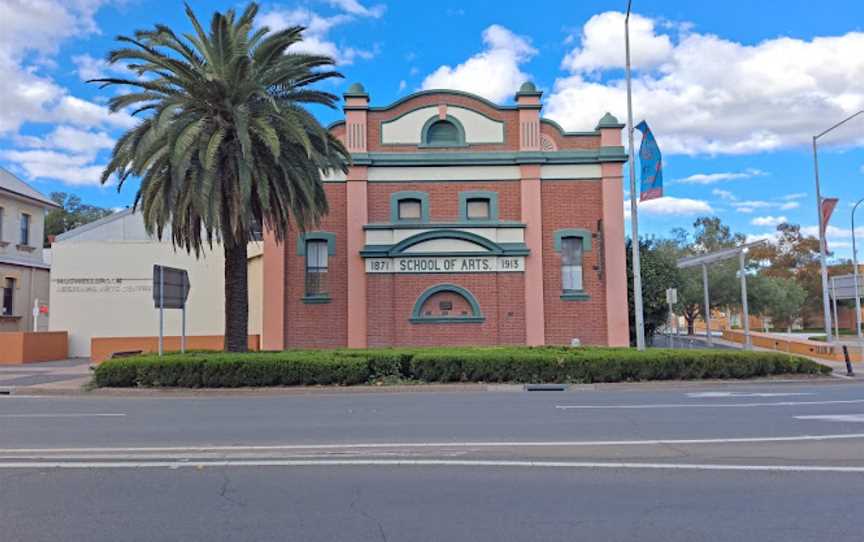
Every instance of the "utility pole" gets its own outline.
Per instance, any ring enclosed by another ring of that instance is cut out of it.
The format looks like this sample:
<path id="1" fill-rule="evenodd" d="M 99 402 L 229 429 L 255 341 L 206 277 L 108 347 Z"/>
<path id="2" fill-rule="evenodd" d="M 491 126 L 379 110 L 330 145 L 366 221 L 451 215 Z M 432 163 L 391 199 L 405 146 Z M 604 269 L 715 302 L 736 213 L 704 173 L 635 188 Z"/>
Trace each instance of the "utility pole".
<path id="1" fill-rule="evenodd" d="M 851 224 L 852 240 L 853 268 L 855 292 L 856 328 L 856 334 L 860 343 L 862 338 L 861 319 L 860 321 L 861 311 L 861 307 L 859 293 L 859 278 L 856 242 L 855 221 L 855 213 L 859 205 L 864 202 L 864 198 L 857 201 L 852 210 Z"/>
<path id="2" fill-rule="evenodd" d="M 639 193 L 636 188 L 635 171 L 634 140 L 634 127 L 632 105 L 631 67 L 630 55 L 629 22 L 632 0 L 628 0 L 627 10 L 625 18 L 626 85 L 627 91 L 629 158 L 628 166 L 630 186 L 631 226 L 631 243 L 634 303 L 637 349 L 645 350 L 645 342 L 643 316 L 643 305 L 639 241 L 638 230 L 638 207 L 637 200 Z"/>

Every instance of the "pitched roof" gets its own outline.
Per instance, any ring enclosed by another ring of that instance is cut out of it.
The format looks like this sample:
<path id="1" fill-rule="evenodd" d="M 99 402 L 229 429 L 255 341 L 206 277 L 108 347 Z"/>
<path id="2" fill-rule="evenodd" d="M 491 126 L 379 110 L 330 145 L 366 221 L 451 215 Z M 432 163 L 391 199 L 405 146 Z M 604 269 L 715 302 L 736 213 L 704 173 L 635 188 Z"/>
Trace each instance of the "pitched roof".
<path id="1" fill-rule="evenodd" d="M 49 198 L 40 192 L 33 188 L 4 168 L 0 167 L 0 191 L 5 191 L 43 204 L 50 207 L 58 208 L 61 207 Z"/>

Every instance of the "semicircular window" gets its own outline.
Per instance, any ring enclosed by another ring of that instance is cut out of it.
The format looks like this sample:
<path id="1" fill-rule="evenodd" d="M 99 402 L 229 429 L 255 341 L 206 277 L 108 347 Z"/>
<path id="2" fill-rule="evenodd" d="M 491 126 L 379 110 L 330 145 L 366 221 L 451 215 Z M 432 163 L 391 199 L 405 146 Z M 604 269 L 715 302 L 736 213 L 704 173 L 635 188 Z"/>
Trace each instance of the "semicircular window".
<path id="1" fill-rule="evenodd" d="M 457 126 L 452 122 L 445 120 L 438 120 L 428 127 L 426 144 L 430 145 L 437 146 L 460 145 L 461 141 L 459 130 Z"/>
<path id="2" fill-rule="evenodd" d="M 416 302 L 411 319 L 412 323 L 454 323 L 458 322 L 476 323 L 485 321 L 475 297 L 466 290 L 450 285 L 439 285 L 424 292 Z"/>

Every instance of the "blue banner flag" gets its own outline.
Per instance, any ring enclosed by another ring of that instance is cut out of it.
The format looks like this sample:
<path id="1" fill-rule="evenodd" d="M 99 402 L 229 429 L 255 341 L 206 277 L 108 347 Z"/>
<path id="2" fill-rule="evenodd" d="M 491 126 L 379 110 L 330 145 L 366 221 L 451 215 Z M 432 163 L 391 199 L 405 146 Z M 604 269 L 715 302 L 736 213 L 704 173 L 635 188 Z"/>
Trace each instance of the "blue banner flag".
<path id="1" fill-rule="evenodd" d="M 643 134 L 642 142 L 640 148 L 639 155 L 641 166 L 641 179 L 640 202 L 663 197 L 662 158 L 661 153 L 653 134 L 644 120 L 634 127 Z M 630 167 L 635 167 L 632 163 Z"/>

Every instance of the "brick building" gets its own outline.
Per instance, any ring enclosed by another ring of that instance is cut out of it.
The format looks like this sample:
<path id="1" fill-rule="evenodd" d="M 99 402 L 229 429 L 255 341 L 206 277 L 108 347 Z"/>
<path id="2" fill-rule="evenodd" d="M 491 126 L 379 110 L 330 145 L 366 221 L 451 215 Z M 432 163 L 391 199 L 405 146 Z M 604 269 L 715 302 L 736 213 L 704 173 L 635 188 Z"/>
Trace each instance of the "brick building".
<path id="1" fill-rule="evenodd" d="M 541 117 L 541 93 L 529 82 L 518 90 L 515 105 L 499 106 L 480 97 L 457 91 L 422 91 L 382 107 L 371 106 L 362 85 L 354 84 L 345 94 L 345 119 L 330 126 L 352 154 L 353 164 L 348 173 L 324 178 L 330 212 L 315 231 L 291 231 L 285 244 L 265 235 L 264 259 L 263 346 L 267 349 L 303 347 L 363 347 L 429 345 L 568 344 L 576 337 L 584 344 L 627 345 L 628 337 L 622 174 L 626 155 L 621 144 L 621 123 L 606 113 L 591 132 L 564 132 L 557 124 Z"/>

